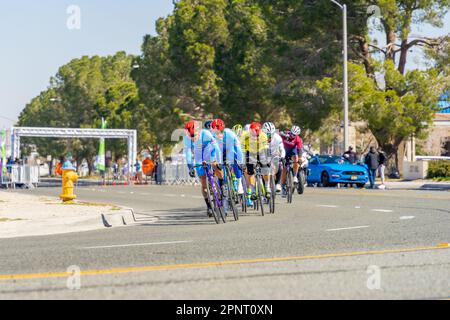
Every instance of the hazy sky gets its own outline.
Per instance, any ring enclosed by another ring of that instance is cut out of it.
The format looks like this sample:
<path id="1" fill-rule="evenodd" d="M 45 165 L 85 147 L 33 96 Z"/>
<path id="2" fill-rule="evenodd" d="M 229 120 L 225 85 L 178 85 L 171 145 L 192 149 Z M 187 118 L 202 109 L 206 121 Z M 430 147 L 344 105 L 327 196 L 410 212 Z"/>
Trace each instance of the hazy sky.
<path id="1" fill-rule="evenodd" d="M 5 0 L 0 0 L 0 38 L 1 44 L 0 65 L 0 128 L 12 126 L 13 122 L 2 117 L 16 121 L 19 113 L 29 101 L 47 87 L 51 76 L 55 75 L 59 67 L 72 59 L 85 55 L 108 55 L 124 49 L 129 54 L 139 54 L 143 36 L 150 33 L 154 34 L 156 19 L 169 14 L 173 8 L 172 0 L 133 0 L 129 1 L 119 0 L 49 0 L 31 1 L 17 0 L 13 1 Z M 72 16 L 66 12 L 71 5 L 77 5 L 81 12 L 81 29 L 70 30 L 67 26 L 67 20 Z"/>
<path id="2" fill-rule="evenodd" d="M 143 36 L 149 33 L 154 34 L 154 25 L 157 18 L 168 15 L 173 9 L 172 0 L 134 0 L 130 1 L 118 0 L 50 0 L 30 1 L 18 0 L 14 1 L 0 0 L 0 37 L 1 41 L 0 70 L 0 128 L 11 126 L 17 119 L 18 114 L 31 99 L 47 88 L 50 77 L 54 75 L 60 66 L 83 55 L 108 55 L 124 49 L 129 54 L 139 54 Z M 81 29 L 70 30 L 66 25 L 70 15 L 66 12 L 71 5 L 77 5 L 81 11 Z M 450 14 L 446 20 L 446 25 L 441 31 L 426 27 L 421 30 L 415 30 L 416 33 L 432 36 L 450 32 Z"/>

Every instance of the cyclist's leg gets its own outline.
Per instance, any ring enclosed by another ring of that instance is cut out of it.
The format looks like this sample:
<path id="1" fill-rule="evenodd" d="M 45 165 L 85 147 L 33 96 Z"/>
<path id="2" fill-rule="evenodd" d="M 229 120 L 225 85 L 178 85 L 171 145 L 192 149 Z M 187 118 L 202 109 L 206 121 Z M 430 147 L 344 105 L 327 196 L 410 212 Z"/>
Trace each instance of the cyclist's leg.
<path id="1" fill-rule="evenodd" d="M 197 167 L 196 170 L 197 174 L 200 179 L 201 185 L 202 194 L 204 198 L 207 209 L 208 216 L 212 216 L 212 209 L 211 204 L 208 199 L 207 190 L 207 176 L 205 171 L 203 167 Z"/>

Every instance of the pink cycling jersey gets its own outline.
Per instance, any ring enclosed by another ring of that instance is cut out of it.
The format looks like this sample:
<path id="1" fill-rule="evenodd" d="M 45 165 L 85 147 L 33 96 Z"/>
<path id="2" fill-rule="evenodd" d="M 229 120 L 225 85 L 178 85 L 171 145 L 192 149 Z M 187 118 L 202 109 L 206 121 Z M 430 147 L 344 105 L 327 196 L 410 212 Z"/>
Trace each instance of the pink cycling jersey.
<path id="1" fill-rule="evenodd" d="M 282 136 L 283 140 L 283 143 L 286 150 L 287 151 L 296 148 L 299 150 L 301 150 L 303 145 L 303 142 L 300 136 L 295 136 L 293 139 L 289 136 L 284 135 Z"/>

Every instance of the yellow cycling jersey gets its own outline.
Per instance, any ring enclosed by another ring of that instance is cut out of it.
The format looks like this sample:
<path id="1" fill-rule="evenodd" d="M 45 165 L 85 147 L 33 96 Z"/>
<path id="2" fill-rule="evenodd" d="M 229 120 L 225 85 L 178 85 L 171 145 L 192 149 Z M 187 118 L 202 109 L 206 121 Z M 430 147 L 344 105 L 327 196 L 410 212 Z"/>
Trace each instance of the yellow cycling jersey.
<path id="1" fill-rule="evenodd" d="M 262 152 L 260 151 L 267 150 L 269 147 L 268 138 L 266 134 L 262 131 L 258 137 L 253 136 L 250 132 L 244 132 L 241 137 L 240 141 L 241 141 L 242 150 L 245 154 L 247 152 L 256 154 Z"/>

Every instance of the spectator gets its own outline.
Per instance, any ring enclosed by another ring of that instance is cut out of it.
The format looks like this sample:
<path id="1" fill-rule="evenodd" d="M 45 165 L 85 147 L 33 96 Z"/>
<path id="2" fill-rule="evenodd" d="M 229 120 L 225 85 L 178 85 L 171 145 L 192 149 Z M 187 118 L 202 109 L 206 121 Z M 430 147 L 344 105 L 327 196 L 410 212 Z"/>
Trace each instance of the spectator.
<path id="1" fill-rule="evenodd" d="M 136 184 L 140 184 L 139 185 L 143 184 L 143 170 L 142 163 L 139 158 L 137 158 L 135 163 L 136 179 Z"/>
<path id="2" fill-rule="evenodd" d="M 378 171 L 381 181 L 381 185 L 378 187 L 381 189 L 385 189 L 385 167 L 387 158 L 385 153 L 382 150 L 380 146 L 378 149 L 379 159 L 379 164 Z"/>
<path id="3" fill-rule="evenodd" d="M 375 184 L 377 171 L 379 166 L 379 156 L 377 152 L 376 151 L 375 147 L 371 146 L 370 149 L 369 153 L 366 155 L 365 159 L 365 163 L 368 167 L 369 174 L 370 188 L 374 190 Z"/>
<path id="4" fill-rule="evenodd" d="M 352 146 L 350 146 L 348 150 L 343 155 L 343 157 L 347 159 L 352 164 L 356 164 L 358 160 L 358 158 L 356 152 L 354 151 Z"/>
<path id="5" fill-rule="evenodd" d="M 146 178 L 146 184 L 147 182 L 147 178 L 150 176 L 152 176 L 155 168 L 155 165 L 153 161 L 150 157 L 151 156 L 147 156 L 145 160 L 144 160 L 142 164 L 143 168 L 143 172 Z"/>

